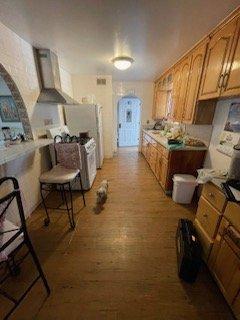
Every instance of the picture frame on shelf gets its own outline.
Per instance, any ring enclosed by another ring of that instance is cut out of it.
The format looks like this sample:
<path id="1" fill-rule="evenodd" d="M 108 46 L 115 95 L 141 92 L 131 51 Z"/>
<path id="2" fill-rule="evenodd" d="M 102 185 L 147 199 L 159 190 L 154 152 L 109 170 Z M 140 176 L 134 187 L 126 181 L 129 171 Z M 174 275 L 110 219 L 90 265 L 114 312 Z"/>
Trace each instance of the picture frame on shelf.
<path id="1" fill-rule="evenodd" d="M 20 120 L 18 112 L 16 105 L 12 96 L 0 96 L 0 115 L 2 122 L 20 122 Z"/>

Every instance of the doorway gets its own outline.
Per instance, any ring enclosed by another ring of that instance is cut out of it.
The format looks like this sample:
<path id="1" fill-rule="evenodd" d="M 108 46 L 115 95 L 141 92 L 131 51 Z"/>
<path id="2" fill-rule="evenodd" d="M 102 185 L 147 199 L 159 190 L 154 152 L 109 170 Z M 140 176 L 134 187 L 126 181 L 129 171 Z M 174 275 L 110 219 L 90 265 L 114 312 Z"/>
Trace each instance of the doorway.
<path id="1" fill-rule="evenodd" d="M 124 147 L 137 146 L 139 145 L 140 135 L 141 108 L 141 101 L 138 97 L 132 96 L 125 96 L 119 100 L 118 105 L 118 147 Z"/>

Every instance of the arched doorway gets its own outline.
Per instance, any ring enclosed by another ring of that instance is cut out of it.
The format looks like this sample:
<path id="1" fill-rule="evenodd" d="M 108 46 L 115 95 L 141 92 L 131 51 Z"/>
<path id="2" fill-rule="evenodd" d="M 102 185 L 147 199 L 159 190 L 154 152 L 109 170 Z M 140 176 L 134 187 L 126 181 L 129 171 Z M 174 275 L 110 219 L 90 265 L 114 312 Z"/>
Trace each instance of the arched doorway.
<path id="1" fill-rule="evenodd" d="M 138 97 L 134 96 L 123 96 L 118 102 L 118 147 L 139 146 L 140 136 L 141 114 L 141 101 Z"/>

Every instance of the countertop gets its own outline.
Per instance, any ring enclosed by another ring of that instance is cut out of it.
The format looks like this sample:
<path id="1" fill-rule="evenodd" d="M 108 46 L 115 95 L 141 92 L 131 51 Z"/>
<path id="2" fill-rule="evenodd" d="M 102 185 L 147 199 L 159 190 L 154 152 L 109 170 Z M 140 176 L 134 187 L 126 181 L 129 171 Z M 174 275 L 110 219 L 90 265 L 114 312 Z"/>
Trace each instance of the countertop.
<path id="1" fill-rule="evenodd" d="M 221 183 L 223 183 L 227 181 L 227 178 L 223 179 L 225 178 L 214 178 L 210 181 L 221 190 L 222 190 Z"/>
<path id="2" fill-rule="evenodd" d="M 39 139 L 37 140 L 33 140 L 14 145 L 10 145 L 9 147 L 4 148 L 0 148 L 0 165 L 4 164 L 12 160 L 14 160 L 28 153 L 30 153 L 42 147 L 49 145 L 53 143 L 53 139 Z"/>
<path id="3" fill-rule="evenodd" d="M 203 147 L 195 146 L 197 147 L 191 146 L 185 146 L 184 144 L 177 147 L 176 149 L 171 147 L 172 146 L 168 145 L 168 141 L 166 137 L 162 136 L 158 133 L 154 133 L 153 134 L 154 130 L 150 130 L 142 129 L 142 131 L 146 133 L 157 142 L 170 151 L 183 151 L 185 150 L 204 151 L 209 149 L 207 147 Z"/>

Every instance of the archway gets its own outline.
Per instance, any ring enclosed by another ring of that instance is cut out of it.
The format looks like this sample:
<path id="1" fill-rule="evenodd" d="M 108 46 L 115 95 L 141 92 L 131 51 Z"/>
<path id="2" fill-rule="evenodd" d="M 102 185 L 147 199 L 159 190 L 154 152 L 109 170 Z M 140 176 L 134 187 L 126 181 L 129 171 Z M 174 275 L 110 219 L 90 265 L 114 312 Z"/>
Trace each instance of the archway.
<path id="1" fill-rule="evenodd" d="M 131 95 L 123 96 L 118 102 L 118 147 L 123 147 L 138 146 L 140 141 L 140 137 L 141 115 L 141 100 L 137 96 Z"/>
<path id="2" fill-rule="evenodd" d="M 32 131 L 25 104 L 22 98 L 17 86 L 12 78 L 1 63 L 0 64 L 0 76 L 2 80 L 5 84 L 8 89 L 10 94 L 9 95 L 12 99 L 14 102 L 14 106 L 12 107 L 16 107 L 19 119 L 19 123 L 21 121 L 23 130 L 27 139 L 33 139 Z M 11 104 L 11 99 L 10 102 Z"/>

